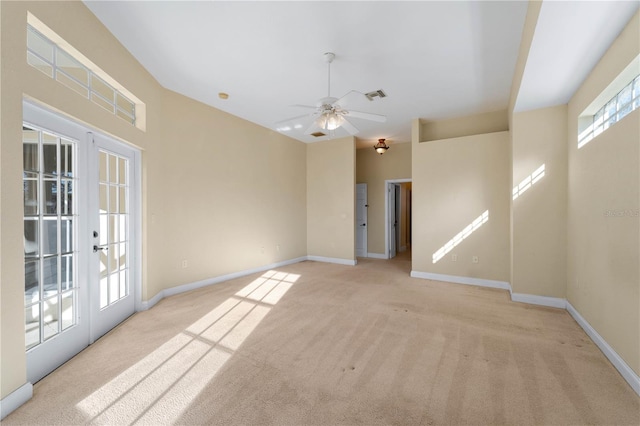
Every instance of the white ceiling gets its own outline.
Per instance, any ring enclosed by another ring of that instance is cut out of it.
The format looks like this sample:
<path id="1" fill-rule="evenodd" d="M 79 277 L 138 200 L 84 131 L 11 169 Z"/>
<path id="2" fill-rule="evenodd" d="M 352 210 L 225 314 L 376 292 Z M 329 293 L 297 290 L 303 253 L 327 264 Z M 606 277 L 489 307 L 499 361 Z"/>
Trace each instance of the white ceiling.
<path id="1" fill-rule="evenodd" d="M 337 56 L 331 67 L 331 96 L 339 97 L 351 90 L 367 92 L 383 88 L 388 97 L 372 101 L 358 100 L 348 105 L 350 109 L 386 115 L 386 123 L 376 123 L 354 118 L 350 119 L 359 130 L 358 146 L 370 146 L 379 138 L 387 138 L 392 144 L 411 141 L 411 119 L 445 119 L 507 108 L 527 7 L 527 1 L 417 1 L 407 2 L 357 1 L 353 2 L 321 1 L 248 2 L 242 1 L 85 1 L 87 6 L 119 40 L 164 87 L 271 129 L 281 127 L 276 122 L 308 112 L 294 104 L 312 105 L 327 94 L 327 66 L 323 57 L 324 52 L 334 52 Z M 554 70 L 553 97 L 546 97 L 544 102 L 562 100 L 572 93 L 583 78 L 574 74 L 586 64 L 594 65 L 605 50 L 580 49 L 580 60 L 562 61 L 563 53 L 547 54 L 568 45 L 557 40 L 568 35 L 557 24 L 572 16 L 586 2 L 570 2 L 564 7 L 548 7 L 544 2 L 541 18 L 556 25 L 539 26 L 545 33 L 536 36 L 521 88 L 523 106 L 529 97 L 539 98 L 541 81 L 534 72 Z M 617 27 L 619 32 L 630 16 L 628 2 L 621 12 L 585 14 L 578 26 L 584 30 Z M 322 140 L 304 134 L 309 120 L 300 128 L 282 132 L 303 142 Z M 585 39 L 569 38 L 572 43 L 600 40 L 602 45 L 607 44 L 595 34 Z M 556 96 L 556 87 L 571 82 L 561 96 Z M 218 99 L 218 92 L 228 92 L 229 100 Z M 337 129 L 334 137 L 347 136 L 346 130 Z"/>
<path id="2" fill-rule="evenodd" d="M 515 108 L 517 112 L 557 105 L 566 104 L 639 7 L 640 1 L 546 1 L 542 4 Z"/>

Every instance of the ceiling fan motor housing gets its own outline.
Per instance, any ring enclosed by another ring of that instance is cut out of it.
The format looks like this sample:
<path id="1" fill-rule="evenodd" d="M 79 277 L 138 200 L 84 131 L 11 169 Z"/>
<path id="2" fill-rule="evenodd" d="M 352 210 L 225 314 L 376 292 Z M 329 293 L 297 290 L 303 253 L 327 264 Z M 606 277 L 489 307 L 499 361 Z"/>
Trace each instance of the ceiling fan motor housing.
<path id="1" fill-rule="evenodd" d="M 316 105 L 319 108 L 327 109 L 327 107 L 332 108 L 334 101 L 335 103 L 338 99 L 334 97 L 324 97 L 319 100 Z"/>

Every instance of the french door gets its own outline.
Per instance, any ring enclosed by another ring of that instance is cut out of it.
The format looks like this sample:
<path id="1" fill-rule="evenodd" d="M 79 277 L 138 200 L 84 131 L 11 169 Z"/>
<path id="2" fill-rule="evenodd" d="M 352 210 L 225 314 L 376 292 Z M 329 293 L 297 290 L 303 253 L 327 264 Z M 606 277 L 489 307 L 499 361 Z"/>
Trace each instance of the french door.
<path id="1" fill-rule="evenodd" d="M 138 280 L 137 252 L 138 248 L 135 229 L 139 229 L 137 204 L 139 154 L 134 150 L 107 137 L 91 133 L 83 126 L 25 101 L 23 109 L 23 156 L 25 307 L 25 337 L 27 356 L 27 375 L 30 382 L 36 382 L 87 346 L 134 312 Z"/>
<path id="2" fill-rule="evenodd" d="M 127 146 L 97 134 L 91 134 L 92 144 L 90 163 L 97 166 L 90 172 L 94 176 L 89 176 L 92 188 L 89 201 L 91 225 L 91 289 L 90 307 L 91 341 L 95 340 L 110 330 L 129 316 L 135 311 L 135 290 L 132 284 L 135 280 L 134 256 L 132 250 L 135 246 L 135 234 L 131 229 L 140 229 L 136 224 L 136 216 L 131 213 L 135 211 L 136 152 Z"/>

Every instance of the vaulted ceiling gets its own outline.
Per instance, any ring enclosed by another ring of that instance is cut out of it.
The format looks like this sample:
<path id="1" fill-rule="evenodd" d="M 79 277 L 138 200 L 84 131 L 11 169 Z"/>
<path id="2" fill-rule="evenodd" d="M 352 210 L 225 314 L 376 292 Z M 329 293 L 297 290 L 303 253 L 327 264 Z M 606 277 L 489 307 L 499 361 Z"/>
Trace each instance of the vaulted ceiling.
<path id="1" fill-rule="evenodd" d="M 387 96 L 369 101 L 363 97 L 351 97 L 347 106 L 351 109 L 385 115 L 388 121 L 379 123 L 353 118 L 349 119 L 360 131 L 357 135 L 360 144 L 369 145 L 379 138 L 386 138 L 396 143 L 410 141 L 411 119 L 418 118 L 436 120 L 507 109 L 527 8 L 527 1 L 328 2 L 212 1 L 84 1 L 90 10 L 164 87 L 258 124 L 279 131 L 303 142 L 321 140 L 305 134 L 310 118 L 291 121 L 285 126 L 276 122 L 309 112 L 295 104 L 313 105 L 328 94 L 327 65 L 322 54 L 333 51 L 336 57 L 331 66 L 331 96 L 339 97 L 352 90 L 367 92 L 382 89 Z M 565 102 L 637 9 L 638 2 L 544 2 L 516 106 L 523 109 Z M 334 137 L 347 136 L 346 130 L 337 129 Z M 228 100 L 219 99 L 218 92 L 229 93 Z"/>

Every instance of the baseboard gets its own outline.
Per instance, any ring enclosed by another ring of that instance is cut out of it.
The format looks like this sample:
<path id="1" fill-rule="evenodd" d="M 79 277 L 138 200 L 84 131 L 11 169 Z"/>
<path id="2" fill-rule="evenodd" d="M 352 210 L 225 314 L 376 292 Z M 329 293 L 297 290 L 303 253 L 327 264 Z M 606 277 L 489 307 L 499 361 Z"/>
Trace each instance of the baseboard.
<path id="1" fill-rule="evenodd" d="M 565 309 L 567 302 L 565 298 L 559 298 L 543 296 L 527 294 L 517 293 L 511 292 L 511 300 L 515 302 L 519 302 L 524 303 L 549 307 Z"/>
<path id="2" fill-rule="evenodd" d="M 476 278 L 449 275 L 432 273 L 417 271 L 411 271 L 411 277 L 432 280 L 477 286 L 510 290 L 510 284 L 506 282 Z"/>
<path id="3" fill-rule="evenodd" d="M 618 371 L 636 393 L 640 396 L 640 376 L 634 372 L 632 368 L 628 365 L 595 329 L 584 319 L 567 299 L 519 293 L 513 293 L 510 284 L 506 282 L 488 280 L 466 277 L 462 277 L 415 271 L 411 271 L 411 277 L 441 281 L 503 289 L 510 291 L 512 301 L 557 308 L 566 309 L 569 313 Z"/>
<path id="4" fill-rule="evenodd" d="M 385 254 L 377 253 L 373 253 L 369 252 L 368 254 L 367 252 L 367 257 L 370 258 L 382 259 L 386 259 L 388 258 Z"/>
<path id="5" fill-rule="evenodd" d="M 185 284 L 163 290 L 147 301 L 140 302 L 140 311 L 148 310 L 161 300 L 166 297 L 175 295 L 200 288 L 248 275 L 265 271 L 275 268 L 301 262 L 309 259 L 305 256 L 297 258 L 291 259 L 266 265 L 223 275 L 195 282 Z"/>
<path id="6" fill-rule="evenodd" d="M 33 394 L 33 388 L 32 383 L 28 382 L 8 395 L 0 401 L 0 420 L 4 419 L 5 417 L 32 398 Z"/>
<path id="7" fill-rule="evenodd" d="M 633 370 L 617 353 L 581 315 L 571 304 L 569 301 L 566 301 L 566 309 L 575 320 L 609 360 L 636 393 L 640 396 L 640 377 Z"/>
<path id="8" fill-rule="evenodd" d="M 332 258 L 320 256 L 311 256 L 311 255 L 306 257 L 306 260 L 321 262 L 327 263 L 331 263 L 344 265 L 353 266 L 357 264 L 356 260 L 345 259 L 339 258 Z"/>
<path id="9" fill-rule="evenodd" d="M 144 311 L 149 309 L 152 307 L 165 297 L 164 290 L 162 290 L 149 300 L 141 302 L 138 311 Z"/>

